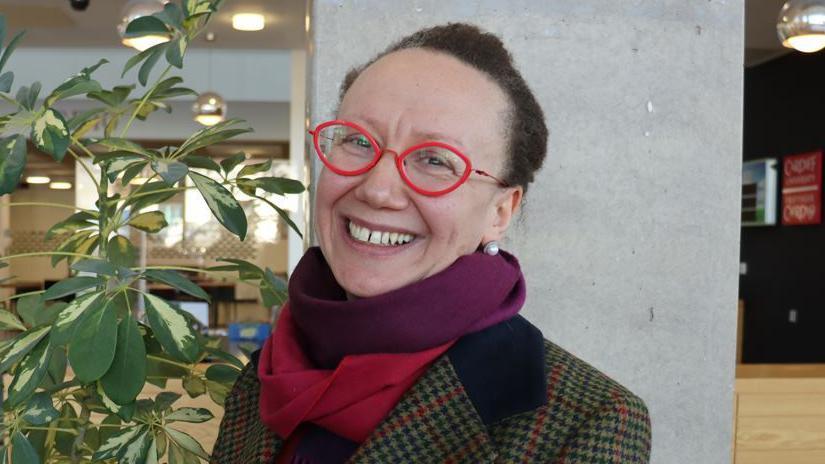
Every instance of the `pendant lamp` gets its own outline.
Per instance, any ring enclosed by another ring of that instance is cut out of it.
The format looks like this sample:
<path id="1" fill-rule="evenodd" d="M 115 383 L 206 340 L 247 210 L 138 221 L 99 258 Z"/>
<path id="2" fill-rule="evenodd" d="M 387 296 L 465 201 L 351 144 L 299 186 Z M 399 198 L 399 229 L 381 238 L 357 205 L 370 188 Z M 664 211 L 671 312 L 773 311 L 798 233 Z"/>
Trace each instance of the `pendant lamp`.
<path id="1" fill-rule="evenodd" d="M 224 120 L 226 116 L 227 109 L 227 105 L 223 97 L 214 91 L 207 91 L 200 94 L 193 105 L 194 120 L 199 123 L 206 126 L 212 126 Z M 215 39 L 215 34 L 211 32 L 207 32 L 206 39 L 210 46 L 208 53 L 208 87 L 212 88 L 212 44 Z"/>
<path id="2" fill-rule="evenodd" d="M 780 11 L 777 23 L 777 31 L 780 39 L 785 47 L 796 49 L 801 52 L 810 53 L 818 51 L 825 48 L 825 0 L 790 0 L 785 3 Z"/>
<path id="3" fill-rule="evenodd" d="M 130 22 L 140 17 L 149 16 L 155 13 L 162 11 L 166 2 L 162 0 L 130 0 L 123 8 L 121 16 L 121 20 L 117 28 L 123 44 L 141 51 L 143 51 L 153 46 L 170 40 L 170 35 L 149 34 L 137 37 L 125 37 L 125 32 L 127 27 Z"/>

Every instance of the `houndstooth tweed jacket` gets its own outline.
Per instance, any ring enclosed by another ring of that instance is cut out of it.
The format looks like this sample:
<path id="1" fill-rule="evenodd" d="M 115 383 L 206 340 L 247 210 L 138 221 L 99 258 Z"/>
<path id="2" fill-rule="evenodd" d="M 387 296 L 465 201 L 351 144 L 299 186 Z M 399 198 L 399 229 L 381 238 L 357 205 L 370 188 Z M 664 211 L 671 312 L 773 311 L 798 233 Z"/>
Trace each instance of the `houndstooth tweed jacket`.
<path id="1" fill-rule="evenodd" d="M 641 399 L 599 371 L 544 338 L 540 331 L 519 315 L 495 326 L 461 338 L 446 354 L 439 358 L 405 395 L 350 459 L 351 463 L 604 463 L 648 463 L 651 443 L 648 410 Z M 253 357 L 238 379 L 226 401 L 225 412 L 210 463 L 218 464 L 273 463 L 284 442 L 261 423 L 258 411 L 259 384 L 256 373 L 257 357 Z"/>

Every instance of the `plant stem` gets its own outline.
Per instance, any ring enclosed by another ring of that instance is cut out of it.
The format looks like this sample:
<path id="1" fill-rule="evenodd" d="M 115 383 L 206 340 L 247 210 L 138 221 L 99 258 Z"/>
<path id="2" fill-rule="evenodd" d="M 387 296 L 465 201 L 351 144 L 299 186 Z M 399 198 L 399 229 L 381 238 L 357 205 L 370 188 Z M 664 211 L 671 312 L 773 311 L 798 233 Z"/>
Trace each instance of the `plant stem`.
<path id="1" fill-rule="evenodd" d="M 97 184 L 98 182 L 94 175 L 87 165 L 81 159 L 71 148 L 67 148 L 67 152 L 70 153 L 86 172 L 94 183 Z"/>
<path id="2" fill-rule="evenodd" d="M 12 202 L 7 205 L 11 207 L 20 206 L 42 206 L 49 207 L 62 208 L 74 210 L 87 211 L 91 211 L 71 205 L 54 203 L 44 202 Z"/>
<path id="3" fill-rule="evenodd" d="M 145 356 L 147 359 L 151 359 L 180 367 L 187 370 L 191 372 L 193 368 L 189 365 L 174 361 L 161 357 L 154 355 L 149 354 Z"/>
<path id="4" fill-rule="evenodd" d="M 75 435 L 76 435 L 80 434 L 76 431 L 72 429 L 56 428 L 46 427 L 24 426 L 25 427 L 20 427 L 27 430 L 47 430 L 45 431 L 53 430 L 57 432 L 62 432 L 69 433 Z"/>
<path id="5" fill-rule="evenodd" d="M 40 294 L 45 292 L 45 290 L 37 290 L 39 291 L 35 291 L 18 294 L 2 299 L 0 299 L 0 302 L 4 302 L 9 301 L 27 296 L 32 295 Z"/>
<path id="6" fill-rule="evenodd" d="M 147 92 L 141 100 L 137 107 L 132 113 L 127 123 L 123 128 L 119 136 L 121 139 L 125 136 L 134 120 L 137 115 L 148 100 L 150 96 L 154 93 L 158 84 L 164 79 L 166 75 L 171 69 L 173 65 L 169 64 L 152 86 Z"/>
<path id="7" fill-rule="evenodd" d="M 94 256 L 78 253 L 68 252 L 51 251 L 47 252 L 37 252 L 23 253 L 14 255 L 0 256 L 0 262 L 18 258 L 28 257 L 45 256 L 70 256 L 86 258 L 91 259 L 95 258 Z"/>

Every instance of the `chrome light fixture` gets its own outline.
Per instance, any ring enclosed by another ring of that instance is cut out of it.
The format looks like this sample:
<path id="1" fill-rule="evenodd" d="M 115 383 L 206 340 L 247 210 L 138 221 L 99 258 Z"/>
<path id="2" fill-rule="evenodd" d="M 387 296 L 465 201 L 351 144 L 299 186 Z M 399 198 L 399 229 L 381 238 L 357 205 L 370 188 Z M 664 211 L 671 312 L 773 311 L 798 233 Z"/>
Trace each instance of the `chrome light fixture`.
<path id="1" fill-rule="evenodd" d="M 195 114 L 194 120 L 205 126 L 212 126 L 224 120 L 226 115 L 227 107 L 225 100 L 217 93 L 209 91 L 200 94 L 193 106 L 193 110 Z"/>
<path id="2" fill-rule="evenodd" d="M 801 52 L 810 53 L 822 50 L 825 46 L 825 0 L 788 0 L 780 11 L 777 23 L 777 31 L 780 39 L 785 47 L 796 49 Z"/>
<path id="3" fill-rule="evenodd" d="M 162 0 L 130 0 L 124 7 L 122 11 L 121 20 L 117 28 L 123 44 L 141 51 L 143 51 L 153 46 L 170 40 L 170 35 L 149 34 L 137 37 L 125 37 L 125 32 L 127 27 L 130 22 L 140 17 L 149 16 L 163 10 L 166 1 Z"/>

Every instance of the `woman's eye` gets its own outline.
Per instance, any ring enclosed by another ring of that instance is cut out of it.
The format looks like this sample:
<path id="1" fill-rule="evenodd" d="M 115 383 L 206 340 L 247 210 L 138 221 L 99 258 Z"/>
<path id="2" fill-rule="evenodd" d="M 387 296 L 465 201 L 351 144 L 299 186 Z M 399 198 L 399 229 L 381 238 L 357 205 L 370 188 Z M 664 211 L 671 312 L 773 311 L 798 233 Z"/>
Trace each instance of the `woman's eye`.
<path id="1" fill-rule="evenodd" d="M 371 148 L 371 143 L 365 136 L 358 134 L 348 136 L 344 139 L 344 143 L 352 144 L 362 148 Z"/>

